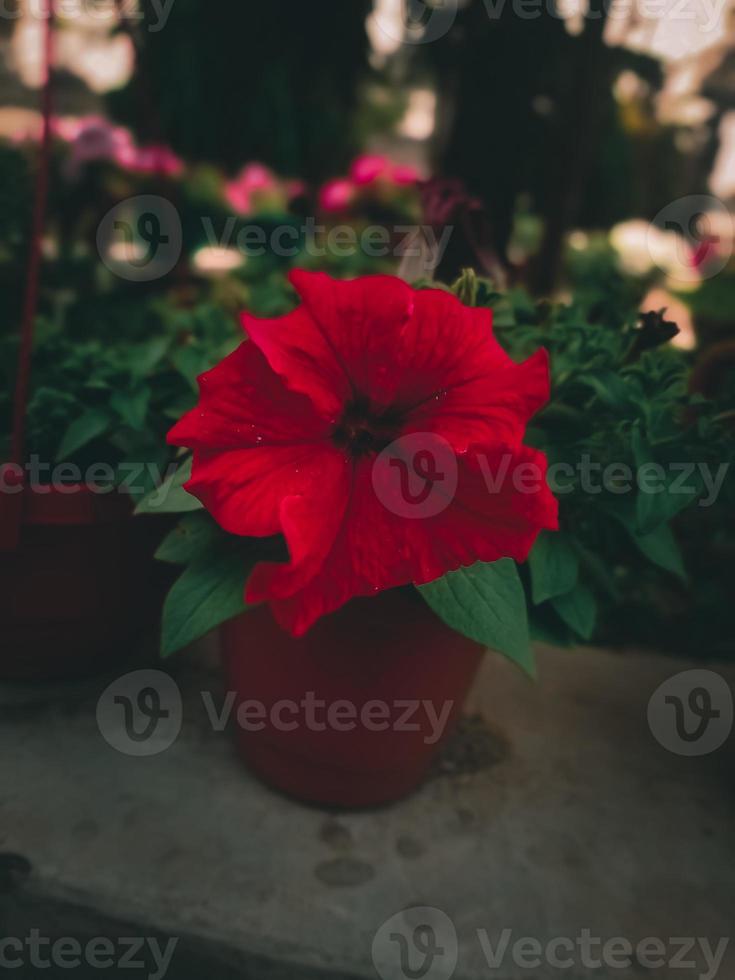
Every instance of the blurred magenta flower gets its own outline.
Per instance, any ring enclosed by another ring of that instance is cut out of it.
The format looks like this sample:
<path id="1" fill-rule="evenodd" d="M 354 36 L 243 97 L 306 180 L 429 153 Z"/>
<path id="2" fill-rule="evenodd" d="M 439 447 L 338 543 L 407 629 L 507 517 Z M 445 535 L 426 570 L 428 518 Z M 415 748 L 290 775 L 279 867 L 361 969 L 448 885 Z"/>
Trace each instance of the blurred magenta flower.
<path id="1" fill-rule="evenodd" d="M 355 159 L 350 169 L 350 177 L 353 182 L 358 185 L 363 185 L 371 183 L 379 177 L 384 176 L 391 166 L 390 162 L 386 157 L 377 155 L 363 155 Z"/>
<path id="2" fill-rule="evenodd" d="M 59 138 L 68 143 L 70 152 L 66 165 L 66 174 L 71 177 L 77 177 L 84 166 L 91 162 L 106 160 L 116 162 L 121 155 L 127 153 L 133 146 L 133 137 L 129 130 L 123 127 L 114 125 L 104 117 L 92 115 L 80 118 L 61 118 L 54 121 L 53 130 Z"/>
<path id="3" fill-rule="evenodd" d="M 115 162 L 122 168 L 138 174 L 153 174 L 171 177 L 180 175 L 184 168 L 183 161 L 167 146 L 163 144 L 153 144 L 143 147 L 137 147 L 132 142 L 119 148 L 114 158 Z"/>
<path id="4" fill-rule="evenodd" d="M 300 180 L 282 180 L 269 168 L 259 162 L 253 162 L 246 165 L 235 178 L 225 183 L 224 195 L 227 202 L 234 211 L 241 215 L 249 215 L 264 206 L 277 209 L 285 209 L 289 201 L 305 193 L 305 184 Z"/>
<path id="5" fill-rule="evenodd" d="M 137 146 L 132 133 L 127 128 L 117 125 L 100 115 L 90 115 L 82 117 L 54 117 L 52 121 L 52 136 L 68 145 L 69 153 L 64 165 L 64 175 L 75 180 L 87 164 L 98 161 L 107 161 L 133 173 L 177 176 L 184 170 L 184 162 L 165 144 L 153 144 L 142 147 Z M 13 135 L 14 142 L 37 141 L 40 137 L 40 132 L 36 127 L 29 127 Z"/>
<path id="6" fill-rule="evenodd" d="M 375 203 L 389 207 L 398 203 L 402 198 L 403 190 L 417 186 L 421 178 L 415 167 L 408 165 L 396 164 L 384 155 L 365 154 L 356 158 L 351 166 L 347 177 L 334 178 L 323 185 L 319 195 L 319 202 L 322 209 L 327 212 L 343 212 L 360 203 Z"/>
<path id="7" fill-rule="evenodd" d="M 402 184 L 414 184 L 420 179 L 417 169 L 409 165 L 394 164 L 390 159 L 384 156 L 367 154 L 356 158 L 350 169 L 350 177 L 354 184 L 362 186 L 372 183 L 380 179 L 389 183 Z"/>
<path id="8" fill-rule="evenodd" d="M 402 185 L 412 185 L 417 183 L 422 178 L 416 168 L 410 165 L 396 165 L 392 167 L 391 178 L 394 183 Z"/>
<path id="9" fill-rule="evenodd" d="M 356 197 L 356 187 L 350 179 L 338 178 L 329 181 L 322 186 L 319 196 L 319 202 L 322 209 L 329 212 L 339 212 L 348 209 Z"/>

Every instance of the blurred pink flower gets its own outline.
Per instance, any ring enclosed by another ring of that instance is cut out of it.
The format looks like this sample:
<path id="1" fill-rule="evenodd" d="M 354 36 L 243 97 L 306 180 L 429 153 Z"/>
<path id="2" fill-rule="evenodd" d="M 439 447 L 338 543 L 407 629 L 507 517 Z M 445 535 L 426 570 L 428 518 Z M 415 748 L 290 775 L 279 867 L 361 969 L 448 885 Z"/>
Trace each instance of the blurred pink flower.
<path id="1" fill-rule="evenodd" d="M 132 133 L 123 127 L 113 125 L 110 121 L 99 115 L 89 115 L 82 117 L 53 117 L 51 121 L 51 132 L 54 137 L 70 145 L 77 156 L 82 160 L 114 158 L 116 149 L 121 146 L 132 144 Z M 17 143 L 37 141 L 42 137 L 42 122 L 40 118 L 36 121 L 26 125 L 12 134 L 11 139 Z"/>
<path id="2" fill-rule="evenodd" d="M 70 154 L 66 170 L 70 176 L 76 176 L 84 165 L 91 162 L 103 160 L 117 161 L 118 157 L 133 148 L 132 134 L 123 127 L 115 126 L 101 116 L 90 116 L 79 119 L 60 119 L 56 121 L 55 132 L 60 138 L 69 144 Z"/>
<path id="3" fill-rule="evenodd" d="M 420 178 L 418 171 L 412 165 L 395 164 L 385 156 L 365 154 L 355 159 L 350 169 L 350 177 L 354 184 L 360 186 L 371 184 L 378 180 L 399 185 L 408 185 L 415 184 Z"/>
<path id="4" fill-rule="evenodd" d="M 339 178 L 326 182 L 320 190 L 319 202 L 322 209 L 331 212 L 342 211 L 349 207 L 355 198 L 356 188 L 352 181 L 344 178 Z"/>
<path id="5" fill-rule="evenodd" d="M 75 178 L 86 163 L 104 160 L 112 162 L 124 169 L 140 174 L 162 174 L 168 176 L 175 176 L 181 173 L 184 167 L 183 161 L 168 147 L 162 144 L 154 144 L 144 147 L 136 146 L 132 133 L 127 128 L 116 125 L 101 115 L 91 115 L 82 117 L 54 117 L 52 121 L 52 135 L 69 146 L 69 156 L 65 163 L 66 176 Z M 40 139 L 40 129 L 28 128 L 15 134 L 13 138 L 17 142 Z"/>
<path id="6" fill-rule="evenodd" d="M 350 169 L 350 179 L 357 185 L 365 185 L 371 183 L 380 177 L 385 175 L 391 167 L 390 161 L 384 156 L 366 154 L 355 159 Z"/>
<path id="7" fill-rule="evenodd" d="M 163 144 L 153 144 L 143 147 L 137 147 L 131 142 L 126 145 L 121 146 L 115 156 L 115 161 L 119 166 L 132 172 L 140 174 L 154 174 L 166 176 L 178 176 L 184 169 L 183 161 L 167 146 Z"/>
<path id="8" fill-rule="evenodd" d="M 269 192 L 277 189 L 279 183 L 272 171 L 262 164 L 255 162 L 246 165 L 236 177 L 225 184 L 225 198 L 234 211 L 244 215 L 250 213 L 253 209 L 255 196 L 260 192 Z"/>
<path id="9" fill-rule="evenodd" d="M 400 185 L 411 185 L 417 183 L 421 178 L 417 169 L 410 165 L 396 165 L 392 167 L 390 176 L 393 182 Z"/>

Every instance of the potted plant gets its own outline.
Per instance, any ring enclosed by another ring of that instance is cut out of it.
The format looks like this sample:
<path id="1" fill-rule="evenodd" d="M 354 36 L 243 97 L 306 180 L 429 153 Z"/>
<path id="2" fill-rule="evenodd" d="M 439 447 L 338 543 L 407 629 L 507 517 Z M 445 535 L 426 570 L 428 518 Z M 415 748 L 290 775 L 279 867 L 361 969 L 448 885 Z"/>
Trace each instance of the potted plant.
<path id="1" fill-rule="evenodd" d="M 19 679 L 46 679 L 73 676 L 128 652 L 137 634 L 157 621 L 169 578 L 152 556 L 170 525 L 170 518 L 157 517 L 145 522 L 132 521 L 134 502 L 166 478 L 172 455 L 163 442 L 171 420 L 195 402 L 194 376 L 233 345 L 230 316 L 204 303 L 191 310 L 180 310 L 164 299 L 142 301 L 121 290 L 106 295 L 86 295 L 49 311 L 36 322 L 32 382 L 23 418 L 25 451 L 15 458 L 10 395 L 14 386 L 19 339 L 14 334 L 0 338 L 0 358 L 8 377 L 0 395 L 1 459 L 12 460 L 0 469 L 0 522 L 3 544 L 0 554 L 0 609 L 6 634 L 0 659 L 0 676 Z"/>
<path id="2" fill-rule="evenodd" d="M 592 301 L 537 305 L 519 289 L 503 295 L 468 272 L 452 288 L 416 289 L 384 275 L 339 283 L 322 274 L 292 274 L 302 305 L 279 320 L 242 319 L 248 340 L 200 380 L 200 403 L 173 428 L 168 441 L 192 451 L 169 486 L 163 509 L 189 511 L 159 549 L 159 559 L 184 567 L 164 606 L 162 653 L 167 656 L 220 625 L 223 662 L 236 701 L 239 751 L 260 776 L 289 794 L 327 804 L 366 805 L 393 799 L 417 786 L 456 716 L 485 646 L 494 648 L 533 674 L 532 635 L 564 643 L 595 637 L 649 566 L 669 581 L 686 576 L 671 521 L 702 495 L 701 468 L 722 455 L 721 429 L 702 403 L 695 426 L 688 419 L 687 362 L 666 343 L 675 332 L 659 313 L 644 317 Z M 655 461 L 664 469 L 663 485 L 649 493 L 636 482 L 636 468 Z M 697 470 L 693 485 L 676 488 L 666 460 Z M 598 493 L 586 485 L 586 461 L 609 477 Z M 631 487 L 621 495 L 619 465 L 631 468 Z M 552 353 L 553 385 L 549 400 L 548 350 Z"/>
<path id="3" fill-rule="evenodd" d="M 261 775 L 287 791 L 324 802 L 362 805 L 384 801 L 412 789 L 424 774 L 440 739 L 430 719 L 441 718 L 443 734 L 460 707 L 485 645 L 493 645 L 532 670 L 523 588 L 514 562 L 524 562 L 540 530 L 557 528 L 557 504 L 546 483 L 544 454 L 522 445 L 527 422 L 549 397 L 548 360 L 542 348 L 521 365 L 511 360 L 492 335 L 490 310 L 466 307 L 446 289 L 417 290 L 387 275 L 340 282 L 320 273 L 294 272 L 292 278 L 303 305 L 278 320 L 243 319 L 248 338 L 220 364 L 200 378 L 200 403 L 171 430 L 169 442 L 193 450 L 191 476 L 184 489 L 203 503 L 209 515 L 193 514 L 164 545 L 159 556 L 188 566 L 168 598 L 164 618 L 164 652 L 171 652 L 222 621 L 223 659 L 242 711 L 265 712 L 260 724 L 240 726 L 241 751 Z M 342 705 L 344 720 L 279 719 L 284 702 L 308 713 L 310 702 Z M 413 717 L 407 729 L 398 716 L 401 707 Z M 499 485 L 487 490 L 500 467 Z"/>

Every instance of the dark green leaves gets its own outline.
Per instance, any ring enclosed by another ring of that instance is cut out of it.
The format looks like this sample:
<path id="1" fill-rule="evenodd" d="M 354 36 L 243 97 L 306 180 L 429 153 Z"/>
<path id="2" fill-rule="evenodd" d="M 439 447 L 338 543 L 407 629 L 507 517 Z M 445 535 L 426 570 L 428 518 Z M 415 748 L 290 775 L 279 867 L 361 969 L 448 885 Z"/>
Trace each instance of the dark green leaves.
<path id="1" fill-rule="evenodd" d="M 90 409 L 70 424 L 65 433 L 58 448 L 56 456 L 60 460 L 64 460 L 83 447 L 106 432 L 110 424 L 111 419 L 109 413 L 101 409 Z"/>
<path id="2" fill-rule="evenodd" d="M 597 604 L 593 595 L 588 587 L 580 583 L 571 591 L 552 599 L 552 606 L 564 622 L 577 634 L 585 640 L 589 640 L 593 634 L 597 610 Z"/>
<path id="3" fill-rule="evenodd" d="M 200 501 L 183 489 L 183 484 L 191 478 L 192 461 L 190 456 L 178 469 L 167 477 L 159 486 L 144 497 L 136 508 L 136 514 L 167 513 L 183 513 L 198 510 L 202 508 Z"/>
<path id="4" fill-rule="evenodd" d="M 151 399 L 151 390 L 143 385 L 132 389 L 117 391 L 112 394 L 110 401 L 110 406 L 118 415 L 123 423 L 136 430 L 140 430 L 144 427 Z"/>
<path id="5" fill-rule="evenodd" d="M 188 566 L 169 592 L 164 606 L 161 647 L 162 656 L 166 657 L 204 636 L 223 623 L 245 611 L 244 594 L 246 579 L 251 567 L 239 549 L 225 548 L 218 554 L 207 553 L 197 558 Z"/>
<path id="6" fill-rule="evenodd" d="M 692 467 L 693 472 L 689 475 L 686 461 L 675 461 L 675 465 L 663 465 L 654 459 L 650 446 L 640 433 L 639 428 L 635 427 L 631 436 L 631 440 L 637 471 L 639 491 L 636 501 L 636 513 L 637 529 L 640 534 L 649 534 L 662 524 L 667 522 L 699 496 L 702 488 L 698 472 Z"/>
<path id="7" fill-rule="evenodd" d="M 539 535 L 529 557 L 533 603 L 537 604 L 572 590 L 576 584 L 579 572 L 579 559 L 566 533 L 542 531 Z"/>
<path id="8" fill-rule="evenodd" d="M 481 563 L 449 573 L 433 582 L 419 587 L 419 591 L 432 610 L 450 627 L 479 643 L 503 653 L 530 674 L 534 674 L 533 654 L 530 645 L 525 594 L 514 562 L 508 558 L 492 563 Z"/>
<path id="9" fill-rule="evenodd" d="M 641 535 L 631 531 L 631 537 L 643 555 L 655 564 L 686 582 L 687 577 L 682 554 L 670 526 L 666 524 L 660 524 L 655 530 L 646 535 Z"/>
<path id="10" fill-rule="evenodd" d="M 185 567 L 169 594 L 164 605 L 161 653 L 165 658 L 215 629 L 224 622 L 245 611 L 244 591 L 247 578 L 258 561 L 288 561 L 288 552 L 281 536 L 258 539 L 233 536 L 224 532 L 209 514 L 202 510 L 185 516 L 161 544 L 156 555 L 159 560 Z"/>
<path id="11" fill-rule="evenodd" d="M 155 556 L 158 560 L 173 564 L 187 565 L 206 553 L 208 549 L 215 547 L 224 534 L 217 524 L 203 509 L 201 511 L 185 516 L 162 542 Z"/>

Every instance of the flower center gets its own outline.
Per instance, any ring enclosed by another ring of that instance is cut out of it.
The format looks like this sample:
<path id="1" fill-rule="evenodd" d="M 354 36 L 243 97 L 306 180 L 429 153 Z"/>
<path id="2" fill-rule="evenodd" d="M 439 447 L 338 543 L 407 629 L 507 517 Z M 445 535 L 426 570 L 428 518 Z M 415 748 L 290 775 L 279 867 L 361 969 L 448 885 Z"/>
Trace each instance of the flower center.
<path id="1" fill-rule="evenodd" d="M 401 419 L 398 413 L 389 409 L 378 413 L 371 409 L 369 399 L 357 398 L 347 406 L 341 418 L 335 427 L 332 436 L 335 445 L 353 457 L 358 457 L 371 453 L 379 453 L 400 435 Z"/>

